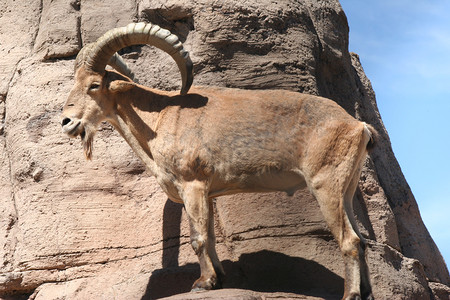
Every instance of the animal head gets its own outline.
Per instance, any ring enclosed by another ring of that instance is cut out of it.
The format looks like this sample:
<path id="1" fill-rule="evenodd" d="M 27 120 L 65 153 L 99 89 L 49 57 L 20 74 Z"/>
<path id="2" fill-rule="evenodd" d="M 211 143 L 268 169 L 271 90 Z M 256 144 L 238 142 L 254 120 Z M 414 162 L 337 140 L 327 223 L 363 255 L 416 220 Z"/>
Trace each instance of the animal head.
<path id="1" fill-rule="evenodd" d="M 81 137 L 85 155 L 88 160 L 92 157 L 92 145 L 94 136 L 98 126 L 101 122 L 110 118 L 113 113 L 114 105 L 111 100 L 112 96 L 128 90 L 134 86 L 133 80 L 134 75 L 123 60 L 116 52 L 127 46 L 142 44 L 147 44 L 157 47 L 171 55 L 180 69 L 182 80 L 181 95 L 187 94 L 193 80 L 193 64 L 179 39 L 168 31 L 152 24 L 138 23 L 132 23 L 125 27 L 112 29 L 106 33 L 95 42 L 87 45 L 78 53 L 75 63 L 75 83 L 64 106 L 61 121 L 63 132 L 72 137 Z M 119 72 L 105 70 L 106 65 L 110 65 Z"/>

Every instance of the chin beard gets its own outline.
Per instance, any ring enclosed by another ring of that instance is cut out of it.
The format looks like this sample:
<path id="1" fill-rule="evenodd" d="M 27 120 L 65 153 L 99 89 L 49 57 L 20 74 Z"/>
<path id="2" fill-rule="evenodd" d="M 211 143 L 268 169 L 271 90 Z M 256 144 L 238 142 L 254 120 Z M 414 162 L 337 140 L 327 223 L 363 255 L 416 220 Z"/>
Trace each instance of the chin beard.
<path id="1" fill-rule="evenodd" d="M 86 126 L 83 131 L 80 135 L 84 151 L 85 156 L 87 160 L 91 160 L 92 158 L 93 145 L 93 141 L 95 133 L 95 128 L 91 128 L 90 126 Z"/>

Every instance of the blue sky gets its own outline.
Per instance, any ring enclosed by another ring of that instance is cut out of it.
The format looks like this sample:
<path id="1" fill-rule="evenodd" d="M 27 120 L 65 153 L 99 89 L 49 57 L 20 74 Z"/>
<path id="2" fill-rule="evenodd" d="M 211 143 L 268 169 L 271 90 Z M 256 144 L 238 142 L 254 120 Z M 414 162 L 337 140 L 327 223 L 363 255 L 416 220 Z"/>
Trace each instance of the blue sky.
<path id="1" fill-rule="evenodd" d="M 418 203 L 422 218 L 450 268 L 450 261 L 450 96 L 450 1 L 446 0 L 425 1 L 387 0 L 370 1 L 366 0 L 340 0 L 341 4 L 347 16 L 350 29 L 350 41 L 349 50 L 360 55 L 361 63 L 375 90 L 378 105 L 384 124 L 388 131 L 395 154 Z"/>

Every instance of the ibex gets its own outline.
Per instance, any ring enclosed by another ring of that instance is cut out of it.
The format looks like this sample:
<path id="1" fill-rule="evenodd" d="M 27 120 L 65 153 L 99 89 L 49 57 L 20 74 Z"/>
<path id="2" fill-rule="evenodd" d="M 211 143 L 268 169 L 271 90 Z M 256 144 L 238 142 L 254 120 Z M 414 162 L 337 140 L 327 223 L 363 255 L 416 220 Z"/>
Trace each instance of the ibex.
<path id="1" fill-rule="evenodd" d="M 377 133 L 370 125 L 355 119 L 333 101 L 321 97 L 282 90 L 246 90 L 218 87 L 191 87 L 193 79 L 193 65 L 179 38 L 154 24 L 134 23 L 107 32 L 94 43 L 85 46 L 77 56 L 75 64 L 75 84 L 69 95 L 62 114 L 62 127 L 64 132 L 73 138 L 80 135 L 86 157 L 91 159 L 93 138 L 99 124 L 106 120 L 113 125 L 143 162 L 170 199 L 183 204 L 189 219 L 191 244 L 199 260 L 202 275 L 193 283 L 193 290 L 208 290 L 219 286 L 219 277 L 225 273 L 216 252 L 212 202 L 212 197 L 237 193 L 283 191 L 291 195 L 297 190 L 307 187 L 317 200 L 324 217 L 342 252 L 345 265 L 345 284 L 344 299 L 373 299 L 365 253 L 366 242 L 357 228 L 353 213 L 352 203 L 363 163 Z M 116 52 L 125 47 L 138 44 L 148 44 L 158 47 L 172 56 L 181 71 L 182 83 L 181 94 L 148 88 L 132 81 L 133 74 Z M 107 64 L 118 70 L 105 70 Z"/>

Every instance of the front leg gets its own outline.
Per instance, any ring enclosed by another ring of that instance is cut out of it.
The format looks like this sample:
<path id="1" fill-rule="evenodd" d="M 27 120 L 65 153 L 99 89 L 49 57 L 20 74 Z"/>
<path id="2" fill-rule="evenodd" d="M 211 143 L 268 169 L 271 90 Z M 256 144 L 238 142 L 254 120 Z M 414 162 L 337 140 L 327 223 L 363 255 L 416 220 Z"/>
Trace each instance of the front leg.
<path id="1" fill-rule="evenodd" d="M 206 182 L 198 181 L 194 181 L 188 182 L 183 185 L 182 197 L 189 220 L 190 224 L 190 234 L 191 244 L 195 252 L 198 257 L 201 271 L 201 275 L 199 279 L 197 279 L 193 285 L 192 290 L 209 290 L 217 286 L 217 276 L 211 258 L 208 253 L 208 245 L 209 241 L 208 232 L 209 224 L 214 221 L 209 219 L 209 210 L 211 209 L 208 197 L 208 187 Z"/>

